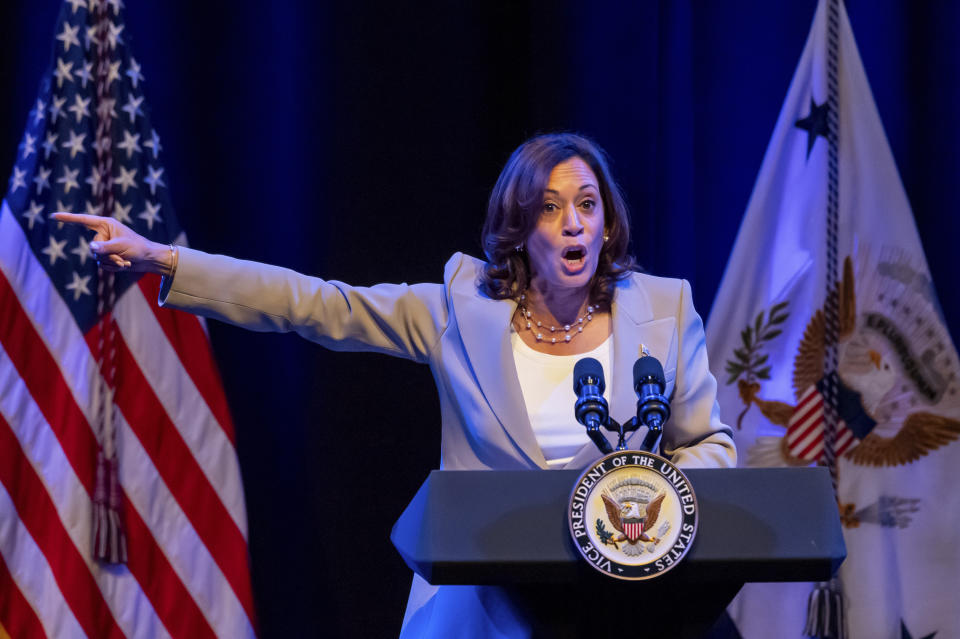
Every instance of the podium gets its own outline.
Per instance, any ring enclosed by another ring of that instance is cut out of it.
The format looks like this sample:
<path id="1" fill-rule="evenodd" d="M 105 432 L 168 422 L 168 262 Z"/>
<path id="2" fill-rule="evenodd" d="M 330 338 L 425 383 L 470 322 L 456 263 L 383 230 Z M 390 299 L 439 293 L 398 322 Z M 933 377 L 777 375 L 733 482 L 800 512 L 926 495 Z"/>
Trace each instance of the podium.
<path id="1" fill-rule="evenodd" d="M 828 472 L 825 468 L 747 468 L 685 470 L 700 506 L 698 530 L 692 546 L 682 563 L 661 577 L 649 581 L 625 582 L 601 574 L 582 560 L 570 537 L 566 517 L 570 495 L 581 471 L 433 471 L 393 527 L 391 540 L 408 566 L 433 585 L 460 584 L 504 586 L 527 613 L 537 637 L 594 637 L 639 634 L 683 638 L 722 636 L 714 624 L 745 582 L 822 581 L 831 578 L 847 554 Z"/>

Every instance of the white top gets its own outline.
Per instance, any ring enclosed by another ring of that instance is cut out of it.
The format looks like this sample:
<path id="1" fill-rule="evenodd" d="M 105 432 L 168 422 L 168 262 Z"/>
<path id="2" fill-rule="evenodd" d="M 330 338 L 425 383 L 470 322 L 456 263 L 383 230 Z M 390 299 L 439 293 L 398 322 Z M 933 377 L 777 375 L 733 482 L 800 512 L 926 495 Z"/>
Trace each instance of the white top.
<path id="1" fill-rule="evenodd" d="M 587 435 L 585 427 L 576 421 L 574 410 L 576 399 L 573 389 L 573 370 L 576 362 L 585 357 L 592 357 L 600 362 L 606 375 L 611 371 L 613 341 L 610 336 L 596 348 L 588 352 L 572 355 L 553 355 L 536 351 L 526 344 L 515 331 L 511 333 L 511 342 L 520 385 L 530 422 L 537 440 L 550 468 L 561 468 L 572 459 L 580 448 L 591 441 Z M 603 394 L 609 403 L 609 383 Z"/>

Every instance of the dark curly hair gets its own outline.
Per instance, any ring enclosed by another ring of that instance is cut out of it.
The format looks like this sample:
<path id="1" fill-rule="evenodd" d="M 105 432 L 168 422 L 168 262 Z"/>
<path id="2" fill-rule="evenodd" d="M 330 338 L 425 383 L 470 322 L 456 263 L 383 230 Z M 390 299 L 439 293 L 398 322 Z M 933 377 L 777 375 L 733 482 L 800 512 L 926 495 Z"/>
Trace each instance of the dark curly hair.
<path id="1" fill-rule="evenodd" d="M 604 211 L 604 227 L 607 240 L 603 245 L 596 272 L 590 282 L 590 303 L 610 308 L 616 282 L 628 276 L 635 263 L 633 257 L 628 255 L 629 235 L 629 218 L 625 201 L 609 170 L 606 154 L 597 144 L 583 136 L 571 133 L 555 133 L 536 136 L 521 144 L 511 155 L 492 190 L 481 237 L 481 242 L 487 261 L 478 283 L 481 290 L 490 297 L 496 299 L 516 298 L 529 287 L 533 275 L 526 251 L 517 251 L 516 247 L 524 243 L 535 227 L 543 208 L 543 198 L 550 174 L 556 165 L 574 157 L 579 157 L 589 166 L 597 178 Z"/>

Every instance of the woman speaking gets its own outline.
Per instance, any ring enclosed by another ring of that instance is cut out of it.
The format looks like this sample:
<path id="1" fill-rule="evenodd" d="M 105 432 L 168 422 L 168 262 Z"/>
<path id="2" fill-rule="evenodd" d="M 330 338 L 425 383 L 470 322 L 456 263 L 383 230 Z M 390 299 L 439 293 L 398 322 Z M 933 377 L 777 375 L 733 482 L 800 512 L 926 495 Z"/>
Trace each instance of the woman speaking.
<path id="1" fill-rule="evenodd" d="M 688 282 L 636 273 L 628 254 L 629 220 L 624 200 L 612 178 L 603 151 L 586 138 L 572 134 L 548 134 L 530 139 L 513 152 L 492 191 L 481 236 L 486 262 L 458 253 L 446 263 L 442 283 L 389 284 L 361 287 L 306 276 L 281 268 L 148 241 L 110 217 L 55 213 L 57 220 L 82 224 L 97 232 L 90 246 L 102 269 L 164 274 L 159 303 L 259 331 L 292 331 L 334 350 L 381 352 L 429 364 L 437 384 L 442 414 L 441 466 L 446 470 L 582 468 L 601 454 L 574 418 L 572 384 L 574 364 L 585 356 L 600 361 L 607 376 L 606 398 L 613 416 L 627 416 L 636 410 L 631 368 L 639 355 L 649 353 L 662 361 L 672 414 L 665 427 L 660 452 L 682 468 L 735 466 L 736 454 L 730 429 L 720 422 L 715 380 L 709 371 L 702 323 L 693 306 Z M 528 636 L 523 616 L 500 587 L 432 586 L 415 575 L 402 633 L 406 636 Z M 643 431 L 632 433 L 626 443 L 637 447 Z"/>

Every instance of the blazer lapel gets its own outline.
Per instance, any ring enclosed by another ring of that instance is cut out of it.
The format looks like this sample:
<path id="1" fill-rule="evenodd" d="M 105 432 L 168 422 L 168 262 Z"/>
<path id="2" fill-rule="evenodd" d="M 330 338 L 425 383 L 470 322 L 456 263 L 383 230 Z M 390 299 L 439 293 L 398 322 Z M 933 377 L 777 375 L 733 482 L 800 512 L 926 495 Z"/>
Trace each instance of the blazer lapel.
<path id="1" fill-rule="evenodd" d="M 513 442 L 523 453 L 532 465 L 547 468 L 546 460 L 537 442 L 530 423 L 519 382 L 510 341 L 510 322 L 517 304 L 510 300 L 493 300 L 479 295 L 454 291 L 453 300 L 456 318 L 466 353 L 481 391 L 500 424 Z"/>

